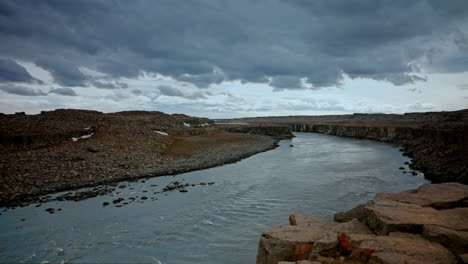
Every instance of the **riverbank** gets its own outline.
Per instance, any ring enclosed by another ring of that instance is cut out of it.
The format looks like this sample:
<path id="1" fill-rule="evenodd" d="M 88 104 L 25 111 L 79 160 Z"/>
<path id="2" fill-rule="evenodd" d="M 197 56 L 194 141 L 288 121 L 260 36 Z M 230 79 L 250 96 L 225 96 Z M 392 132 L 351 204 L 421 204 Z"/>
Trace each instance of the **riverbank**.
<path id="1" fill-rule="evenodd" d="M 327 116 L 301 116 L 267 117 L 232 119 L 231 122 L 255 124 L 279 124 L 291 126 L 294 132 L 310 132 L 349 137 L 369 139 L 396 144 L 408 156 L 414 159 L 410 167 L 424 172 L 426 178 L 434 183 L 449 182 L 459 182 L 468 185 L 468 110 L 446 112 L 410 113 L 401 115 L 393 114 L 362 114 Z M 219 120 L 225 122 L 229 120 Z"/>
<path id="2" fill-rule="evenodd" d="M 248 134 L 228 133 L 212 126 L 212 121 L 205 118 L 198 118 L 181 115 L 169 115 L 159 112 L 149 112 L 137 111 L 106 114 L 94 111 L 76 110 L 57 110 L 36 115 L 17 114 L 0 116 L 0 182 L 0 206 L 17 206 L 24 202 L 33 200 L 41 195 L 133 179 L 175 174 L 212 167 L 234 162 L 247 157 L 277 147 L 277 139 L 267 136 Z M 95 195 L 86 193 L 83 198 Z M 103 191 L 97 190 L 96 195 Z"/>
<path id="3" fill-rule="evenodd" d="M 456 183 L 422 185 L 419 189 L 396 193 L 380 193 L 374 199 L 347 212 L 335 214 L 333 222 L 322 218 L 304 215 L 290 215 L 290 226 L 276 227 L 264 232 L 260 239 L 257 257 L 257 264 L 296 263 L 306 264 L 311 263 L 382 263 L 386 264 L 409 263 L 449 263 L 468 263 L 468 210 L 466 206 L 468 201 L 468 186 Z"/>

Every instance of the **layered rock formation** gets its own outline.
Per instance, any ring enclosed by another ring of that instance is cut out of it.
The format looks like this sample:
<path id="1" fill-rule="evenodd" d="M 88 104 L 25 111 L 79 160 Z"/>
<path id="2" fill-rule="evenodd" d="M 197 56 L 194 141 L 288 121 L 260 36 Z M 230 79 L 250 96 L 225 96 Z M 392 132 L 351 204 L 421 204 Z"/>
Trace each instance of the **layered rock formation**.
<path id="1" fill-rule="evenodd" d="M 468 184 L 468 126 L 460 126 L 448 128 L 441 128 L 428 126 L 424 127 L 416 126 L 404 126 L 395 124 L 315 124 L 303 123 L 305 124 L 289 124 L 295 132 L 312 132 L 340 136 L 361 138 L 393 143 L 400 145 L 408 156 L 413 157 L 412 167 L 424 172 L 426 178 L 435 183 L 446 182 L 457 182 Z"/>
<path id="2" fill-rule="evenodd" d="M 290 220 L 291 226 L 276 227 L 263 233 L 260 239 L 257 258 L 257 264 L 284 263 L 380 263 L 388 264 L 407 263 L 466 263 L 468 255 L 468 200 L 468 186 L 456 183 L 425 185 L 415 190 L 398 193 L 385 193 L 377 195 L 375 199 L 346 212 L 336 214 L 333 222 L 317 217 L 301 215 L 291 215 Z"/>

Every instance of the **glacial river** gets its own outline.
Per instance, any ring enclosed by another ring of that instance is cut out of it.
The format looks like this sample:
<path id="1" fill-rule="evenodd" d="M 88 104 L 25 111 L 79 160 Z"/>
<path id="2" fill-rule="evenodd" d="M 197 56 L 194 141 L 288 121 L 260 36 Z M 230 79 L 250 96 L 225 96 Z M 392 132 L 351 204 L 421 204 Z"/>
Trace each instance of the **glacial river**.
<path id="1" fill-rule="evenodd" d="M 68 201 L 46 203 L 39 207 L 35 204 L 12 210 L 1 210 L 0 221 L 0 262 L 41 263 L 179 263 L 255 263 L 257 247 L 261 232 L 274 226 L 288 224 L 288 216 L 292 213 L 302 213 L 331 218 L 335 212 L 347 210 L 371 199 L 379 192 L 395 192 L 415 188 L 427 182 L 419 172 L 417 177 L 398 168 L 405 167 L 405 171 L 410 171 L 404 163 L 409 160 L 392 145 L 366 140 L 343 138 L 318 134 L 298 133 L 294 139 L 281 141 L 279 148 L 255 155 L 234 164 L 177 175 L 121 183 L 126 188 L 118 188 L 111 194 L 76 202 Z M 216 182 L 211 185 L 199 185 L 187 187 L 188 192 L 175 191 L 155 194 L 172 181 L 194 184 Z M 122 203 L 131 201 L 128 197 L 139 197 L 133 202 L 117 208 L 111 201 L 121 197 L 125 199 Z M 44 210 L 51 207 L 56 209 L 53 215 Z M 109 206 L 103 206 L 103 202 L 110 202 Z M 143 195 L 149 199 L 142 200 Z"/>

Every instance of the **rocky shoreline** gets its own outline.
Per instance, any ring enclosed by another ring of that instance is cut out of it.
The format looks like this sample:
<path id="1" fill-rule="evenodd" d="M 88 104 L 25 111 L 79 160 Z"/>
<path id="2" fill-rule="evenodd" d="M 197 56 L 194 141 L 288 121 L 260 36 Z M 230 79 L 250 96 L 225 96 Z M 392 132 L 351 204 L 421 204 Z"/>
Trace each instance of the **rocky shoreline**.
<path id="1" fill-rule="evenodd" d="M 0 207 L 10 207 L 22 205 L 37 200 L 38 196 L 64 191 L 113 183 L 126 180 L 176 174 L 232 163 L 260 152 L 276 148 L 278 139 L 264 135 L 263 130 L 269 130 L 268 126 L 245 133 L 229 133 L 222 129 L 216 128 L 211 120 L 203 118 L 196 118 L 183 115 L 169 115 L 158 112 L 125 112 L 106 114 L 94 111 L 74 110 L 58 110 L 35 115 L 16 114 L 0 116 Z M 82 198 L 88 198 L 107 191 L 97 187 L 95 193 L 84 192 Z M 283 137 L 285 129 L 292 135 L 290 128 L 286 126 L 276 126 Z M 74 199 L 81 199 L 78 194 Z"/>
<path id="2" fill-rule="evenodd" d="M 257 264 L 296 263 L 301 264 L 376 263 L 387 264 L 410 263 L 446 263 L 468 263 L 468 186 L 456 183 L 445 183 L 424 185 L 417 189 L 398 193 L 380 193 L 374 199 L 347 212 L 335 214 L 334 221 L 317 217 L 304 215 L 290 215 L 290 226 L 275 227 L 264 232 L 260 239 L 257 257 Z"/>

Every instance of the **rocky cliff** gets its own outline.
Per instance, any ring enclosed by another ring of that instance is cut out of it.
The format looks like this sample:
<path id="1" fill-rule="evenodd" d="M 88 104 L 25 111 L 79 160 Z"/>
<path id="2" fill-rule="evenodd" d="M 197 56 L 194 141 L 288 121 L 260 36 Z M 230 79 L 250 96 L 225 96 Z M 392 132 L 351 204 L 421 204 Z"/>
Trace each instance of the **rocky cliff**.
<path id="1" fill-rule="evenodd" d="M 377 195 L 375 199 L 346 212 L 336 214 L 333 222 L 322 218 L 304 215 L 290 215 L 290 226 L 276 227 L 264 232 L 260 239 L 257 257 L 257 264 L 296 263 L 306 264 L 333 263 L 372 263 L 389 264 L 408 263 L 443 264 L 468 263 L 468 210 L 466 206 L 468 201 L 468 186 L 456 183 L 437 184 L 425 185 L 415 190 L 398 193 L 384 193 Z"/>
<path id="2" fill-rule="evenodd" d="M 446 182 L 457 182 L 468 184 L 468 126 L 462 126 L 442 128 L 431 126 L 413 126 L 393 124 L 340 124 L 332 123 L 324 124 L 302 123 L 293 123 L 289 124 L 295 132 L 311 132 L 331 135 L 369 139 L 386 142 L 395 143 L 402 146 L 405 154 L 413 158 L 412 167 L 424 172 L 426 178 L 435 183 Z"/>

